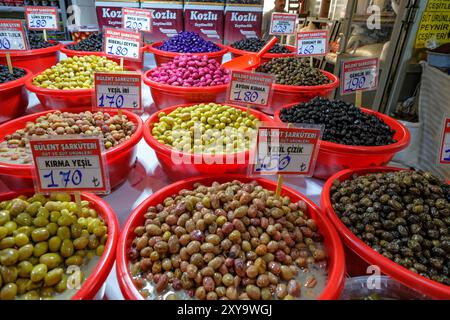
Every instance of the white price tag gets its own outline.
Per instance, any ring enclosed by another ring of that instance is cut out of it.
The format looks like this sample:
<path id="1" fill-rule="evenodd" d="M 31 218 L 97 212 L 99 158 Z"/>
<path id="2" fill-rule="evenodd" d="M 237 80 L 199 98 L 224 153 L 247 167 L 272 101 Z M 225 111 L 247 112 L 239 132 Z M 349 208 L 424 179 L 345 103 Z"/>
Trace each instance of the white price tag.
<path id="1" fill-rule="evenodd" d="M 370 58 L 364 59 L 352 60 L 344 61 L 342 67 L 342 74 L 343 72 L 341 87 L 341 95 L 351 94 L 357 91 L 367 91 L 376 89 L 378 85 L 378 65 L 379 61 L 378 58 Z"/>
<path id="2" fill-rule="evenodd" d="M 95 95 L 96 99 L 95 106 L 100 109 L 104 108 L 123 109 L 130 109 L 134 111 L 142 111 L 141 82 L 141 74 L 134 72 L 126 72 L 122 73 L 95 73 Z"/>
<path id="3" fill-rule="evenodd" d="M 277 13 L 273 12 L 271 17 L 271 21 L 270 32 L 271 35 L 291 35 L 295 34 L 296 28 L 297 18 L 297 14 Z"/>
<path id="4" fill-rule="evenodd" d="M 122 24 L 124 29 L 129 29 L 137 31 L 152 32 L 152 16 L 150 10 L 141 9 L 127 8 L 122 8 Z"/>
<path id="5" fill-rule="evenodd" d="M 0 20 L 0 51 L 23 50 L 28 50 L 28 45 L 26 35 L 24 27 L 20 20 Z"/>
<path id="6" fill-rule="evenodd" d="M 257 145 L 254 164 L 252 168 L 252 175 L 259 175 L 290 174 L 312 176 L 315 167 L 315 163 L 320 144 L 321 134 L 322 130 L 318 127 L 314 128 L 300 128 L 294 127 L 290 128 L 284 127 L 267 127 L 263 126 L 258 128 Z"/>
<path id="7" fill-rule="evenodd" d="M 230 84 L 227 96 L 227 102 L 245 105 L 252 105 L 260 107 L 268 107 L 272 97 L 272 84 L 274 83 L 275 79 L 273 75 L 243 71 L 232 71 Z"/>
<path id="8" fill-rule="evenodd" d="M 297 35 L 297 55 L 302 56 L 313 56 L 326 55 L 328 52 L 328 30 L 319 30 L 317 31 L 299 32 Z"/>
<path id="9" fill-rule="evenodd" d="M 70 192 L 85 191 L 101 193 L 108 193 L 110 189 L 109 184 L 108 177 L 105 166 L 105 161 L 102 155 L 103 149 L 103 144 L 99 137 L 73 136 L 59 136 L 43 139 L 36 138 L 30 140 L 30 145 L 34 161 L 35 173 L 35 182 L 38 192 L 45 192 L 61 191 Z"/>
<path id="10" fill-rule="evenodd" d="M 29 6 L 31 7 L 25 7 L 25 12 L 27 24 L 28 29 L 33 30 L 58 30 L 58 16 L 57 7 L 35 7 Z"/>
<path id="11" fill-rule="evenodd" d="M 140 49 L 142 45 L 142 37 L 141 33 L 136 32 L 110 28 L 104 28 L 104 51 L 108 57 L 121 58 L 128 60 L 140 61 L 142 58 L 140 53 Z"/>
<path id="12" fill-rule="evenodd" d="M 440 157 L 439 162 L 442 164 L 450 164 L 450 118 L 446 118 L 444 123 L 444 127 L 442 140 L 440 153 Z"/>

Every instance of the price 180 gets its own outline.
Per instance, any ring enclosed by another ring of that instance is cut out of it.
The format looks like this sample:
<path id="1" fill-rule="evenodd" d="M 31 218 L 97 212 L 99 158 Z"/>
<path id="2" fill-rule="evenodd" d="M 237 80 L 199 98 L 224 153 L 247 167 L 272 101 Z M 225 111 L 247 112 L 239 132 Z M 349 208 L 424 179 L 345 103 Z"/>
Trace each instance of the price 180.
<path id="1" fill-rule="evenodd" d="M 236 101 L 240 101 L 253 103 L 257 101 L 259 97 L 259 93 L 256 91 L 234 91 L 234 100 Z"/>
<path id="2" fill-rule="evenodd" d="M 120 94 L 116 94 L 112 95 L 102 94 L 98 99 L 98 106 L 101 107 L 120 108 L 124 107 L 124 96 Z"/>
<path id="3" fill-rule="evenodd" d="M 128 48 L 120 46 L 117 46 L 111 45 L 109 46 L 108 47 L 108 51 L 107 53 L 111 55 L 122 56 L 126 56 L 128 53 Z"/>
<path id="4" fill-rule="evenodd" d="M 29 23 L 31 28 L 43 28 L 47 26 L 47 21 L 44 19 L 31 19 Z"/>
<path id="5" fill-rule="evenodd" d="M 82 181 L 83 176 L 80 170 L 76 170 L 60 171 L 58 172 L 60 183 L 56 183 L 54 175 L 54 171 L 53 170 L 46 174 L 42 176 L 48 180 L 45 183 L 47 188 L 56 188 L 63 187 L 65 188 L 70 184 L 74 186 L 79 186 Z"/>

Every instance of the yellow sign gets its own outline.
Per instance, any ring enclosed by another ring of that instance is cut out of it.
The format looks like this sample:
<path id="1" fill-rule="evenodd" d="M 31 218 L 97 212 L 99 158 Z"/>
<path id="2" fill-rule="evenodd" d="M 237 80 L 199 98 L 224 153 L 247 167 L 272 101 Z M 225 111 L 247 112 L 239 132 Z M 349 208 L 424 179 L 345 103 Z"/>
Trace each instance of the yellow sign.
<path id="1" fill-rule="evenodd" d="M 450 42 L 450 0 L 430 0 L 427 7 L 427 11 L 423 13 L 418 32 L 417 32 L 415 48 L 425 48 L 425 43 L 428 41 L 435 41 L 439 46 Z"/>

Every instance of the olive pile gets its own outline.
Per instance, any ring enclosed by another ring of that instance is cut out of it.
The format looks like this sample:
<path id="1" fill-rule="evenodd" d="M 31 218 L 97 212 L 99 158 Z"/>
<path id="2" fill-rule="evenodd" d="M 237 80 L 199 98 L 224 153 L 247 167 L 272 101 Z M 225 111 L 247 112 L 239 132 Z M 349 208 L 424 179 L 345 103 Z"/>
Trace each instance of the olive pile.
<path id="1" fill-rule="evenodd" d="M 445 284 L 450 286 L 450 186 L 429 173 L 410 171 L 397 171 L 399 172 L 378 173 L 361 176 L 355 176 L 350 179 L 340 183 L 336 180 L 331 189 L 331 199 L 334 210 L 345 225 L 357 236 L 376 251 L 395 262 L 410 270 L 435 281 Z"/>
<path id="2" fill-rule="evenodd" d="M 17 130 L 13 133 L 5 136 L 5 141 L 0 144 L 0 161 L 8 162 L 9 161 L 26 164 L 32 161 L 28 143 L 30 137 L 45 137 L 53 135 L 65 135 L 69 134 L 92 135 L 99 135 L 103 140 L 105 149 L 109 149 L 126 141 L 134 134 L 137 128 L 136 124 L 128 119 L 126 115 L 121 116 L 117 115 L 112 116 L 108 113 L 100 112 L 93 113 L 89 111 L 77 113 L 56 111 L 42 116 L 38 118 L 33 122 L 28 122 L 25 128 Z"/>
<path id="3" fill-rule="evenodd" d="M 304 201 L 293 202 L 287 197 L 276 198 L 273 192 L 265 189 L 255 182 L 247 183 L 235 181 L 224 183 L 213 182 L 210 186 L 195 183 L 194 190 L 182 190 L 177 194 L 167 198 L 160 205 L 148 207 L 144 224 L 135 228 L 136 237 L 127 253 L 132 263 L 131 272 L 141 293 L 146 297 L 150 294 L 145 288 L 147 281 L 153 282 L 156 292 L 160 294 L 171 287 L 174 291 L 185 290 L 189 296 L 204 300 L 231 299 L 298 299 L 301 295 L 301 284 L 296 278 L 298 274 L 306 271 L 298 268 L 309 268 L 318 263 L 324 263 L 327 257 L 321 243 L 322 239 L 314 220 L 306 216 L 307 205 Z M 316 285 L 315 279 L 311 279 L 303 284 L 310 288 Z"/>
<path id="4" fill-rule="evenodd" d="M 92 52 L 101 52 L 103 49 L 103 33 L 94 33 L 90 35 L 90 36 L 83 40 L 75 44 L 68 45 L 67 48 L 71 50 L 79 51 Z"/>
<path id="5" fill-rule="evenodd" d="M 330 79 L 317 68 L 311 67 L 309 63 L 300 58 L 290 57 L 285 58 L 277 58 L 265 63 L 257 68 L 257 72 L 267 73 L 275 75 L 277 84 L 297 86 L 311 86 L 322 85 L 330 83 Z"/>
<path id="6" fill-rule="evenodd" d="M 49 89 L 60 90 L 87 89 L 93 88 L 94 84 L 94 72 L 105 72 L 122 71 L 122 69 L 116 62 L 109 60 L 105 57 L 102 57 L 90 55 L 81 57 L 75 56 L 61 61 L 56 65 L 51 67 L 35 77 L 32 82 L 36 86 Z"/>
<path id="7" fill-rule="evenodd" d="M 13 66 L 13 71 L 11 74 L 9 71 L 8 66 L 4 65 L 0 65 L 0 84 L 16 80 L 25 76 L 26 72 L 22 69 L 14 67 Z"/>
<path id="8" fill-rule="evenodd" d="M 258 38 L 247 38 L 235 42 L 231 44 L 232 47 L 240 50 L 252 52 L 258 52 L 266 45 L 267 41 L 267 40 L 258 39 Z M 277 43 L 270 49 L 269 53 L 275 53 L 279 54 L 286 53 L 291 53 L 286 47 Z"/>
<path id="9" fill-rule="evenodd" d="M 280 119 L 284 122 L 292 123 L 321 124 L 325 126 L 322 140 L 345 145 L 372 146 L 378 146 L 387 145 L 397 142 L 393 137 L 395 132 L 382 120 L 373 115 L 368 114 L 363 112 L 352 104 L 342 101 L 337 100 L 331 101 L 322 97 L 317 97 L 306 103 L 303 102 L 293 107 L 282 109 L 280 115 Z"/>
<path id="10" fill-rule="evenodd" d="M 96 255 L 101 256 L 106 242 L 108 229 L 104 222 L 99 218 L 95 209 L 91 208 L 89 201 L 82 201 L 81 212 L 76 203 L 72 202 L 69 194 L 58 193 L 47 197 L 37 194 L 29 198 L 21 196 L 11 200 L 0 202 L 0 300 L 10 300 L 20 296 L 25 299 L 33 299 L 48 298 L 67 290 L 68 274 L 65 269 L 70 266 L 81 266 L 85 264 Z"/>
<path id="11" fill-rule="evenodd" d="M 180 107 L 167 115 L 163 112 L 158 113 L 159 122 L 154 124 L 152 131 L 152 135 L 160 142 L 173 147 L 178 150 L 186 152 L 219 154 L 230 153 L 241 151 L 248 149 L 259 122 L 255 116 L 239 109 L 224 105 L 212 103 L 206 104 L 202 103 L 188 107 Z"/>
<path id="12" fill-rule="evenodd" d="M 29 32 L 28 35 L 29 42 L 31 50 L 32 49 L 39 49 L 51 47 L 56 45 L 58 43 L 52 43 L 44 40 L 42 36 L 42 35 L 39 34 L 35 32 Z"/>

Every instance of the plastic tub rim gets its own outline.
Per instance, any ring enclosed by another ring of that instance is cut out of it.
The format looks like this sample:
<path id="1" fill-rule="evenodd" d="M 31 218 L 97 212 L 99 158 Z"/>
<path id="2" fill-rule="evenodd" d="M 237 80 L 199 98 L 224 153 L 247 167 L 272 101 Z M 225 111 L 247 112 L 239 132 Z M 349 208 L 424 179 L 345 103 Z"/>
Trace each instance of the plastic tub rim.
<path id="1" fill-rule="evenodd" d="M 260 58 L 265 59 L 271 59 L 278 58 L 291 57 L 295 55 L 296 53 L 296 49 L 294 46 L 288 45 L 282 45 L 285 47 L 291 52 L 289 53 L 267 53 L 265 54 Z M 240 56 L 246 55 L 257 54 L 257 52 L 246 51 L 232 47 L 230 43 L 229 45 L 226 46 L 229 52 L 234 53 L 232 54 L 242 55 Z"/>
<path id="2" fill-rule="evenodd" d="M 165 193 L 169 190 L 181 190 L 180 187 L 187 184 L 192 185 L 197 182 L 202 183 L 211 179 L 213 180 L 217 178 L 213 176 L 201 176 L 197 177 L 193 177 L 173 183 L 157 191 L 144 200 L 133 212 L 128 218 L 123 227 L 119 237 L 116 256 L 116 273 L 119 280 L 119 286 L 124 297 L 131 300 L 144 299 L 136 288 L 130 275 L 129 265 L 125 263 L 125 256 L 127 252 L 126 240 L 132 224 L 138 217 L 141 213 L 146 211 L 153 199 Z M 306 202 L 308 209 L 315 212 L 320 217 L 322 225 L 330 235 L 329 240 L 334 253 L 334 259 L 332 264 L 328 262 L 327 266 L 331 266 L 331 271 L 328 272 L 327 282 L 324 289 L 317 299 L 324 300 L 338 299 L 340 294 L 344 288 L 345 282 L 345 255 L 343 245 L 338 233 L 326 216 L 322 215 L 322 210 L 313 202 L 302 193 L 285 185 L 282 188 L 282 194 L 294 194 Z M 236 180 L 243 181 L 257 181 L 258 183 L 269 184 L 275 191 L 277 183 L 267 179 L 235 174 L 221 176 L 216 180 L 221 181 L 225 180 L 230 181 Z M 338 284 L 335 288 L 329 287 L 329 283 Z"/>
<path id="3" fill-rule="evenodd" d="M 310 86 L 300 86 L 286 85 L 278 84 L 274 83 L 273 86 L 274 91 L 288 92 L 292 93 L 296 93 L 296 91 L 309 92 L 315 92 L 323 90 L 331 90 L 336 89 L 339 85 L 340 78 L 335 75 L 331 73 L 324 70 L 320 70 L 327 78 L 331 80 L 331 82 L 327 84 L 318 85 Z"/>
<path id="4" fill-rule="evenodd" d="M 393 167 L 371 167 L 369 168 L 347 169 L 338 172 L 332 176 L 326 181 L 322 191 L 322 195 L 320 201 L 320 206 L 325 214 L 334 226 L 336 230 L 340 235 L 344 243 L 363 260 L 370 264 L 374 264 L 380 267 L 382 272 L 390 276 L 395 280 L 403 284 L 409 288 L 413 282 L 415 285 L 415 290 L 428 296 L 438 299 L 442 299 L 443 297 L 450 298 L 450 286 L 445 285 L 426 278 L 404 267 L 385 257 L 366 244 L 354 234 L 345 226 L 332 207 L 330 199 L 330 190 L 335 180 L 341 181 L 345 176 L 354 174 L 354 173 L 362 175 L 371 173 L 382 172 L 411 171 L 408 169 Z M 425 292 L 422 288 L 431 289 L 431 292 Z"/>
<path id="5" fill-rule="evenodd" d="M 61 50 L 62 46 L 63 46 L 61 42 L 55 41 L 50 40 L 49 42 L 57 43 L 53 46 L 38 49 L 22 50 L 13 50 L 9 51 L 11 57 L 20 57 L 38 55 L 51 53 L 56 52 Z M 6 53 L 0 51 L 0 57 L 6 57 Z"/>
<path id="6" fill-rule="evenodd" d="M 15 88 L 16 87 L 24 85 L 28 79 L 33 77 L 33 74 L 29 69 L 21 67 L 13 67 L 15 68 L 24 70 L 26 72 L 24 76 L 20 78 L 11 81 L 5 82 L 7 83 L 0 84 L 0 92 Z"/>
<path id="7" fill-rule="evenodd" d="M 209 58 L 214 58 L 219 57 L 224 55 L 228 52 L 228 48 L 225 46 L 221 44 L 216 43 L 212 42 L 222 50 L 212 52 L 196 53 L 183 53 L 160 50 L 157 47 L 161 46 L 163 43 L 163 41 L 159 41 L 151 44 L 147 44 L 147 50 L 153 54 L 171 58 L 175 58 L 175 57 L 187 54 L 196 55 L 205 55 Z"/>
<path id="8" fill-rule="evenodd" d="M 123 150 L 127 148 L 137 144 L 141 140 L 144 129 L 143 121 L 140 117 L 132 112 L 126 110 L 122 110 L 122 113 L 127 116 L 129 120 L 134 122 L 137 126 L 135 133 L 127 140 L 121 144 L 104 151 L 105 155 L 106 156 L 113 158 L 124 151 Z M 81 107 L 77 108 L 73 108 L 57 110 L 47 110 L 32 114 L 23 116 L 13 120 L 4 123 L 0 125 L 0 132 L 2 132 L 4 127 L 9 125 L 13 122 L 19 122 L 19 120 L 25 124 L 32 119 L 36 119 L 41 116 L 58 111 L 63 112 L 77 113 L 81 112 L 92 111 L 89 107 Z M 4 170 L 5 172 L 10 171 L 13 173 L 17 170 L 32 170 L 33 165 L 27 164 L 18 164 L 3 162 L 0 159 L 0 170 Z M 113 115 L 116 115 L 118 111 L 112 110 L 104 110 L 103 112 L 109 113 Z"/>
<path id="9" fill-rule="evenodd" d="M 401 139 L 398 141 L 392 144 L 381 146 L 356 146 L 340 144 L 322 140 L 320 140 L 320 149 L 323 151 L 337 153 L 349 153 L 358 154 L 363 153 L 372 154 L 387 153 L 387 151 L 390 153 L 394 153 L 404 149 L 409 145 L 411 138 L 409 131 L 404 125 L 397 120 L 384 114 L 368 109 L 364 108 L 360 108 L 363 112 L 369 114 L 373 115 L 382 120 L 386 123 L 386 119 L 392 120 L 397 126 L 401 128 Z M 280 118 L 281 110 L 290 108 L 299 104 L 298 102 L 291 104 L 282 107 L 275 112 L 274 117 L 274 121 L 284 123 Z M 389 127 L 393 129 L 390 125 Z"/>
<path id="10" fill-rule="evenodd" d="M 68 46 L 71 45 L 78 43 L 74 41 L 69 43 L 62 45 L 60 51 L 65 54 L 69 57 L 76 56 L 85 56 L 90 55 L 101 56 L 105 56 L 106 58 L 106 54 L 102 51 L 80 51 L 69 49 Z M 145 43 L 140 49 L 140 53 L 145 53 L 147 46 Z"/>

